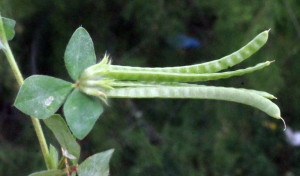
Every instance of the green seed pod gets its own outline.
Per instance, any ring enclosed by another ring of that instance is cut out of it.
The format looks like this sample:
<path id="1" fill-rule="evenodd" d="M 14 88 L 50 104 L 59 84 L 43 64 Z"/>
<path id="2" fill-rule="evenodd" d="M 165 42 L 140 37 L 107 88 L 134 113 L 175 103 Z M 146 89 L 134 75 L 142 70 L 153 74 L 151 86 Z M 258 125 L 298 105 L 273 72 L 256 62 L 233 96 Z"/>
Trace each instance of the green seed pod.
<path id="1" fill-rule="evenodd" d="M 228 68 L 233 66 L 243 61 L 248 58 L 257 51 L 267 42 L 269 30 L 267 30 L 257 35 L 256 37 L 243 47 L 237 51 L 231 54 L 220 59 L 200 64 L 190 65 L 191 66 L 171 67 L 159 67 L 155 68 L 145 67 L 134 67 L 126 66 L 110 65 L 110 70 L 118 71 L 132 71 L 151 72 L 155 72 L 178 73 L 186 73 L 190 74 L 211 73 L 217 72 Z"/>
<path id="2" fill-rule="evenodd" d="M 261 69 L 267 66 L 272 62 L 268 61 L 267 62 L 261 63 L 253 67 L 249 67 L 245 69 L 241 69 L 239 70 L 226 72 L 218 73 L 195 74 L 178 74 L 174 73 L 154 72 L 147 72 L 133 71 L 129 70 L 127 71 L 121 70 L 123 71 L 117 70 L 110 70 L 105 73 L 105 77 L 108 78 L 117 80 L 128 81 L 144 81 L 165 82 L 193 82 L 204 81 L 221 79 L 228 78 L 234 76 L 238 76 L 256 71 Z M 97 75 L 96 73 L 95 76 Z"/>
<path id="3" fill-rule="evenodd" d="M 207 86 L 205 85 L 201 85 L 185 83 L 169 82 L 145 82 L 127 81 L 113 81 L 115 82 L 110 82 L 108 85 L 111 87 L 117 88 L 134 87 L 158 87 L 167 86 L 186 87 L 193 87 Z M 264 97 L 270 99 L 277 99 L 275 96 L 267 92 L 255 90 L 249 89 L 240 88 L 236 88 L 234 89 L 244 90 L 242 91 L 253 93 Z"/>
<path id="4" fill-rule="evenodd" d="M 203 99 L 222 100 L 245 104 L 259 109 L 269 115 L 277 119 L 281 119 L 280 110 L 276 104 L 264 97 L 257 94 L 240 89 L 232 88 L 221 87 L 207 86 L 203 86 L 195 87 L 197 86 L 187 87 L 182 87 L 164 86 L 163 88 L 159 87 L 151 87 L 119 88 L 110 90 L 105 93 L 107 97 L 114 98 L 180 98 Z"/>

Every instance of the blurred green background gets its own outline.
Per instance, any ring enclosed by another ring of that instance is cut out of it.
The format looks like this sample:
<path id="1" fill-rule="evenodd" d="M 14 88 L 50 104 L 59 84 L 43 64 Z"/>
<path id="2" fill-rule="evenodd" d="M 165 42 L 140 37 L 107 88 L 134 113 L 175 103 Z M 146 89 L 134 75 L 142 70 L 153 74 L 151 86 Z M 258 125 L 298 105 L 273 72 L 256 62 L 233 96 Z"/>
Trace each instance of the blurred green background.
<path id="1" fill-rule="evenodd" d="M 151 0 L 147 1 L 141 0 L 63 0 L 0 0 L 0 15 L 17 20 L 16 36 L 10 43 L 21 70 L 25 78 L 33 74 L 48 75 L 70 80 L 64 65 L 63 58 L 65 48 L 73 32 L 80 26 L 87 29 L 94 41 L 97 58 L 101 59 L 106 51 L 110 54 L 114 64 L 138 66 L 175 66 L 199 63 L 222 57 L 238 49 L 261 32 L 271 28 L 269 40 L 265 46 L 248 60 L 237 66 L 233 69 L 248 67 L 267 60 L 277 60 L 271 66 L 252 74 L 223 80 L 204 82 L 202 84 L 255 89 L 270 92 L 279 98 L 275 102 L 281 108 L 282 114 L 288 125 L 296 130 L 300 130 L 299 109 L 300 87 L 299 73 L 300 65 L 300 24 L 300 2 L 296 0 L 254 0 L 250 1 L 230 0 L 213 0 L 209 1 L 195 0 Z M 282 122 L 269 117 L 259 110 L 243 105 L 219 101 L 146 99 L 142 100 L 126 99 L 111 99 L 103 114 L 89 135 L 83 140 L 78 142 L 82 145 L 82 160 L 91 155 L 112 148 L 116 149 L 111 161 L 111 175 L 154 176 L 161 175 L 165 176 L 238 175 L 284 175 L 289 176 L 300 175 L 300 148 L 290 146 L 285 139 Z M 29 117 L 21 113 L 12 106 L 17 93 L 18 87 L 3 53 L 0 53 L 0 62 L 0 175 L 26 175 L 34 171 L 44 170 L 45 166 L 35 134 Z M 178 37 L 183 35 L 200 43 L 181 46 Z M 48 129 L 44 127 L 48 143 L 52 143 L 58 148 L 57 142 Z"/>

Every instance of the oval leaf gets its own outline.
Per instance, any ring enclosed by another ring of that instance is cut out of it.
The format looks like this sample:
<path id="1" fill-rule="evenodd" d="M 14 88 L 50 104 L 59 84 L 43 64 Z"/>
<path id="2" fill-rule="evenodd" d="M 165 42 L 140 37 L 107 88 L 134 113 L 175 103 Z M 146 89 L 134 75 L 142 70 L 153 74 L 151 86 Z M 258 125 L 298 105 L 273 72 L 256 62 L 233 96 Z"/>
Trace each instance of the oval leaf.
<path id="1" fill-rule="evenodd" d="M 15 35 L 15 31 L 14 29 L 16 22 L 14 20 L 2 17 L 3 24 L 5 33 L 7 40 L 9 40 L 13 39 L 14 35 Z"/>
<path id="2" fill-rule="evenodd" d="M 61 116 L 57 114 L 56 114 L 44 120 L 44 121 L 47 126 L 54 134 L 57 140 L 63 149 L 67 151 L 72 155 L 76 157 L 76 159 L 74 160 L 72 160 L 74 165 L 76 165 L 78 160 L 80 156 L 80 147 L 78 143 L 76 141 L 74 137 L 71 133 L 65 122 Z"/>
<path id="3" fill-rule="evenodd" d="M 75 89 L 69 96 L 66 101 L 63 108 L 64 114 L 66 118 L 67 123 L 73 133 L 78 139 L 82 139 L 90 132 L 96 121 L 102 113 L 103 112 L 103 108 L 99 100 L 93 97 L 88 96 L 80 92 L 79 90 Z"/>
<path id="4" fill-rule="evenodd" d="M 81 176 L 91 175 L 96 176 L 108 176 L 109 174 L 109 162 L 111 158 L 112 154 L 114 150 L 112 149 L 93 155 L 88 158 L 81 164 L 80 165 L 78 169 L 78 175 Z"/>
<path id="5" fill-rule="evenodd" d="M 24 113 L 37 118 L 44 119 L 49 117 L 55 113 L 63 103 L 68 95 L 72 89 L 72 84 L 63 80 L 47 76 L 39 75 L 35 75 L 26 79 L 20 89 L 14 104 L 16 108 L 17 108 Z"/>
<path id="6" fill-rule="evenodd" d="M 94 50 L 93 42 L 90 36 L 86 30 L 84 28 L 80 27 L 75 31 L 70 40 L 67 46 L 64 56 L 66 67 L 72 79 L 76 81 L 79 77 L 82 71 L 88 67 L 96 63 L 96 58 Z"/>

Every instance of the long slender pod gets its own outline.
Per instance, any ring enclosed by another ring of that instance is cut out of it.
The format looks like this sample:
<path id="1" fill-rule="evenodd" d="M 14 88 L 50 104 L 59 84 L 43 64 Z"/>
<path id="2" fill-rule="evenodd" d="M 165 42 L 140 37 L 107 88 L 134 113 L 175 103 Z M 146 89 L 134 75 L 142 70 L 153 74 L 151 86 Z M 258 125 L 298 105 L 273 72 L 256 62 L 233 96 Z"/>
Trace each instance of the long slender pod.
<path id="1" fill-rule="evenodd" d="M 245 104 L 259 109 L 269 115 L 275 118 L 281 119 L 280 110 L 276 104 L 264 97 L 257 94 L 251 92 L 247 92 L 243 90 L 234 88 L 218 87 L 211 86 L 189 87 L 179 87 L 165 86 L 164 88 L 156 87 L 146 87 L 124 88 L 119 88 L 107 91 L 105 96 L 112 98 L 180 98 L 203 99 L 222 100 Z"/>
<path id="2" fill-rule="evenodd" d="M 104 75 L 105 78 L 118 80 L 129 81 L 145 81 L 166 82 L 193 82 L 204 81 L 221 79 L 228 78 L 234 76 L 238 76 L 256 71 L 261 69 L 267 66 L 272 62 L 268 61 L 267 62 L 261 63 L 253 67 L 249 67 L 245 69 L 240 69 L 235 71 L 231 71 L 219 73 L 194 74 L 179 74 L 175 73 L 153 72 L 148 72 L 132 71 L 128 70 L 128 71 L 111 70 L 107 71 Z M 99 72 L 100 76 L 104 74 L 103 73 Z"/>
<path id="3" fill-rule="evenodd" d="M 125 81 L 117 81 L 109 83 L 109 87 L 110 86 L 114 88 L 131 87 L 153 87 L 158 86 L 156 87 L 163 86 L 167 86 L 186 87 L 191 87 L 193 86 L 198 87 L 202 86 L 204 87 L 208 87 L 205 85 L 191 84 L 187 83 L 167 82 L 159 82 L 161 83 L 155 82 L 143 82 Z M 269 93 L 264 91 L 260 91 L 251 89 L 240 88 L 236 88 L 234 89 L 244 90 L 242 91 L 253 93 L 264 97 L 270 99 L 277 99 L 275 96 Z"/>
<path id="4" fill-rule="evenodd" d="M 275 96 L 269 93 L 264 91 L 260 91 L 251 89 L 237 88 L 246 92 L 247 92 L 256 94 L 269 99 L 277 99 Z"/>
<path id="5" fill-rule="evenodd" d="M 257 51 L 267 42 L 269 30 L 265 30 L 267 31 L 262 32 L 256 36 L 256 37 L 243 47 L 241 48 L 237 51 L 220 59 L 200 64 L 190 65 L 191 66 L 169 67 L 158 67 L 154 68 L 146 67 L 134 67 L 128 66 L 110 65 L 109 69 L 112 70 L 129 71 L 156 72 L 179 73 L 212 73 L 220 71 L 226 69 L 235 65 L 243 61 L 248 58 Z"/>
<path id="6" fill-rule="evenodd" d="M 90 88 L 95 90 L 98 91 L 105 91 L 105 89 L 125 88 L 128 87 L 132 88 L 143 87 L 162 87 L 166 86 L 181 87 L 201 87 L 199 86 L 208 87 L 205 85 L 191 84 L 187 83 L 169 82 L 146 82 L 126 81 L 115 81 L 107 83 L 106 87 L 101 84 L 98 83 L 102 81 L 100 80 L 89 80 L 85 82 L 84 82 L 81 88 L 82 89 L 86 89 L 86 88 L 90 89 Z M 277 99 L 275 96 L 267 92 L 250 89 L 239 88 L 235 88 L 235 89 L 244 90 L 242 91 L 253 93 L 264 97 L 270 99 Z M 99 88 L 99 84 L 101 86 L 103 87 L 101 88 Z"/>
<path id="7" fill-rule="evenodd" d="M 137 87 L 156 86 L 194 86 L 192 85 L 199 86 L 206 86 L 204 85 L 190 84 L 186 83 L 172 82 L 156 82 L 138 81 L 117 81 L 117 80 L 110 82 L 106 83 L 106 87 L 103 86 L 102 84 L 103 80 L 99 79 L 101 80 L 86 80 L 82 82 L 81 81 L 81 86 L 84 87 L 97 87 L 102 86 L 103 88 L 111 88 L 130 87 Z"/>

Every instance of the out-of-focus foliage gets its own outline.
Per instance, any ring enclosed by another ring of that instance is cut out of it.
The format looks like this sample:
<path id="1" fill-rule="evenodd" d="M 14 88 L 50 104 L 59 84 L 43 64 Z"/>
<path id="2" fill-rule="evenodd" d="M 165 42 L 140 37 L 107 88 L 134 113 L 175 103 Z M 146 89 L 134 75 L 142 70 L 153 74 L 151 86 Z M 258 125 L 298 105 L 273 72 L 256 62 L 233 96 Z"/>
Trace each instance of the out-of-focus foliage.
<path id="1" fill-rule="evenodd" d="M 261 71 L 245 76 L 232 78 L 227 80 L 205 82 L 205 84 L 249 88 L 267 91 L 277 96 L 276 104 L 280 105 L 285 121 L 295 129 L 300 129 L 299 114 L 300 83 L 299 78 L 300 61 L 299 57 L 300 19 L 300 2 L 296 0 L 284 1 L 277 0 L 253 1 L 227 0 L 213 0 L 209 1 L 193 0 L 153 1 L 133 0 L 129 1 L 113 0 L 94 1 L 26 0 L 5 0 L 0 2 L 0 10 L 2 15 L 16 20 L 16 35 L 11 44 L 25 77 L 34 74 L 43 74 L 70 79 L 67 75 L 63 61 L 64 50 L 70 37 L 77 27 L 82 26 L 88 30 L 94 41 L 97 58 L 101 58 L 106 51 L 111 54 L 114 64 L 146 66 L 173 66 L 204 62 L 224 56 L 238 49 L 260 32 L 271 28 L 269 40 L 261 50 L 245 62 L 249 65 L 268 60 L 277 60 L 271 66 Z M 110 100 L 103 117 L 99 119 L 90 134 L 81 142 L 82 150 L 82 161 L 92 154 L 112 148 L 116 148 L 111 163 L 111 175 L 117 175 L 266 175 L 300 174 L 300 150 L 287 145 L 284 139 L 281 123 L 250 107 L 232 103 L 194 100 Z M 43 163 L 29 118 L 13 111 L 11 106 L 16 90 L 15 82 L 4 58 L 0 53 L 1 64 L 0 69 L 1 116 L 0 121 L 0 156 L 1 160 L 0 173 L 4 175 L 24 175 L 31 172 L 43 169 Z M 193 49 L 177 49 L 168 45 L 168 39 L 179 34 L 184 34 L 201 40 L 201 47 Z M 48 143 L 54 140 L 46 128 Z"/>

